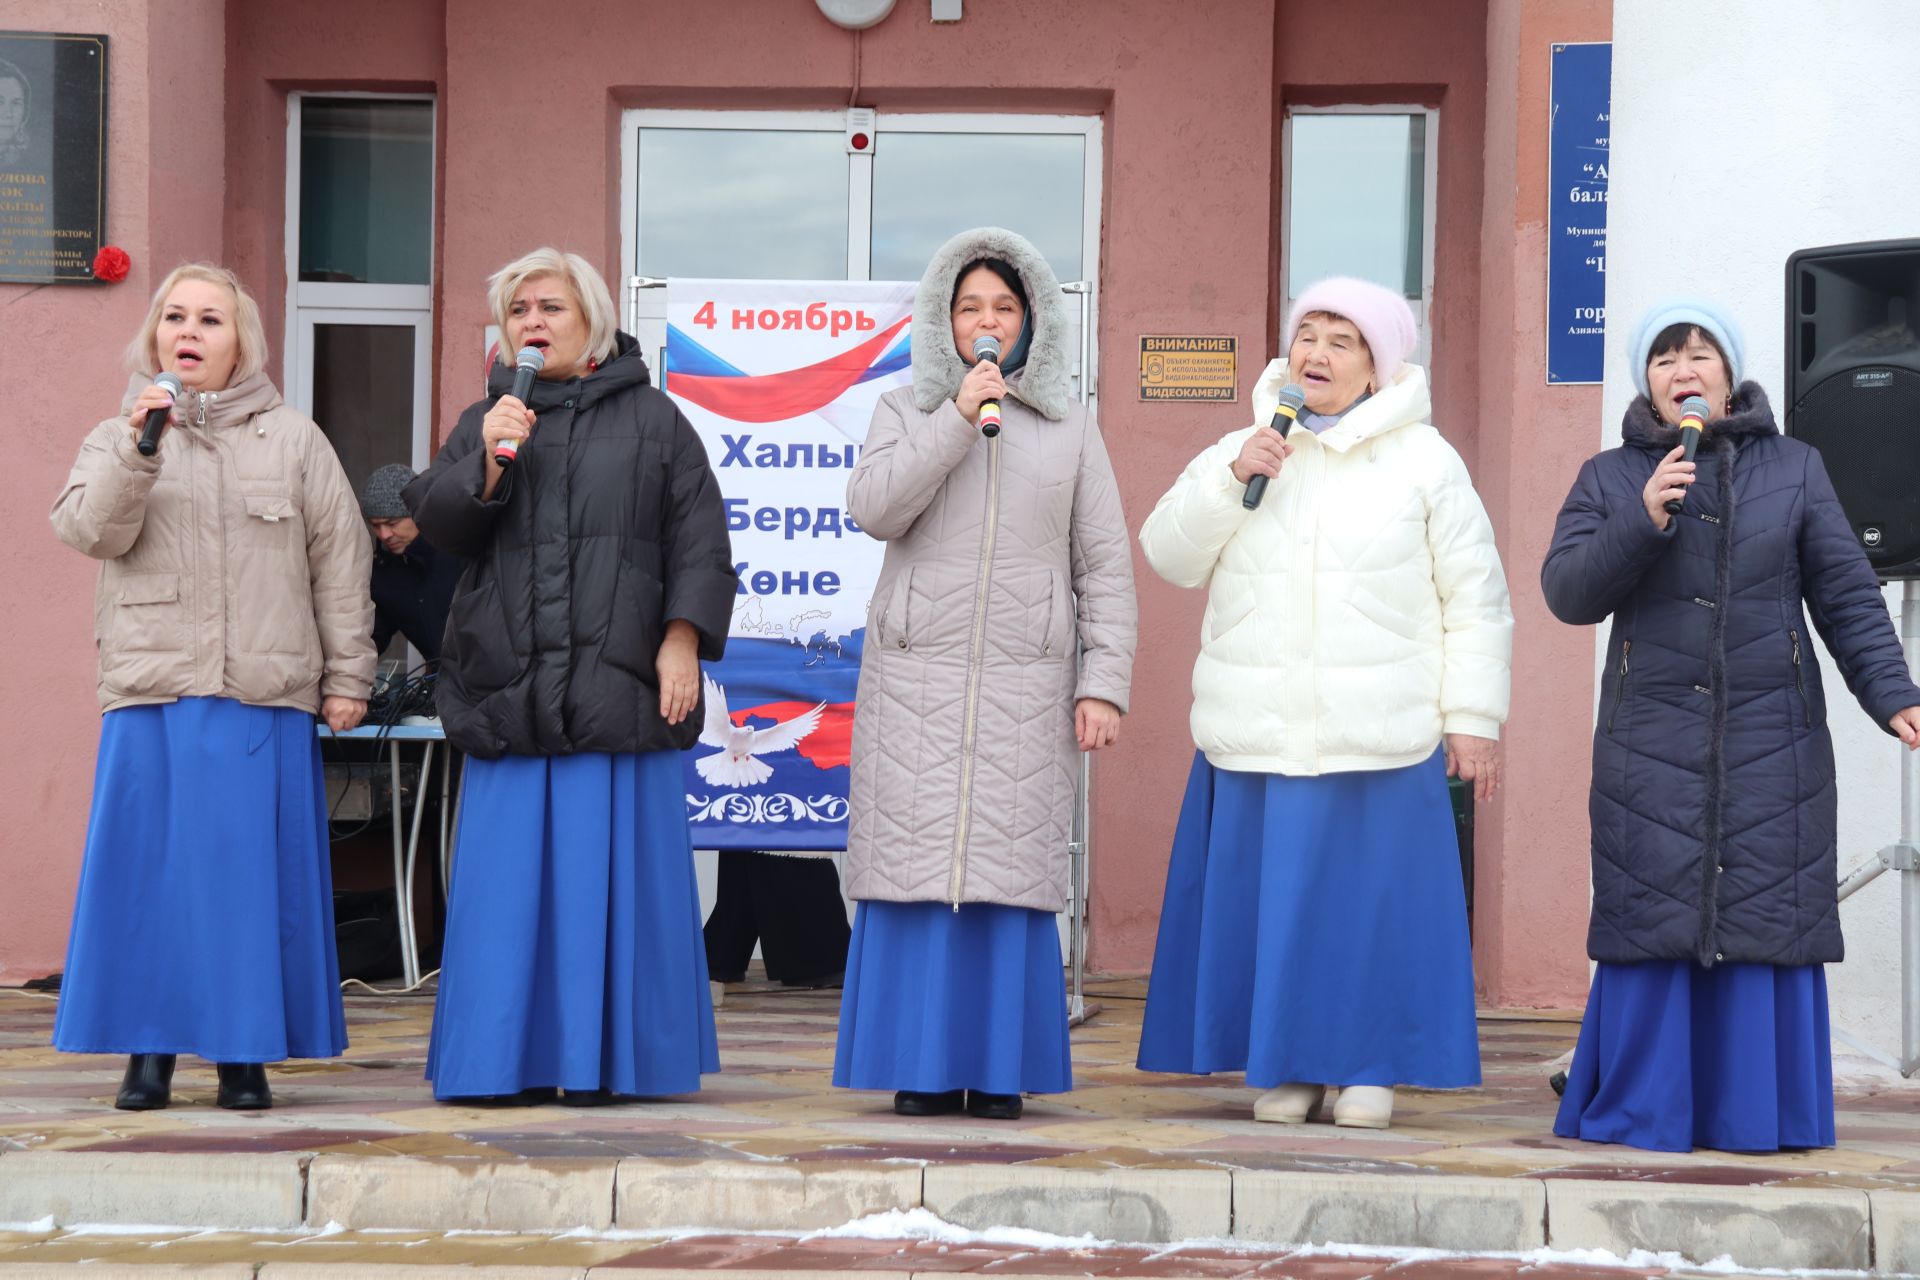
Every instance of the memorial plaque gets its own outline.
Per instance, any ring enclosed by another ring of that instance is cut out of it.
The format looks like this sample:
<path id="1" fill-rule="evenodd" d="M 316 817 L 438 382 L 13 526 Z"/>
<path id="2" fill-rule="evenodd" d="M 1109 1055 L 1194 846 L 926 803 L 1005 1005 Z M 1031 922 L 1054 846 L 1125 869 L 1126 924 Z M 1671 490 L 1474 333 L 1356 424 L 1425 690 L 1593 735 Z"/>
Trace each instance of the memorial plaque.
<path id="1" fill-rule="evenodd" d="M 94 282 L 92 263 L 105 238 L 107 35 L 0 30 L 0 281 L 37 283 Z"/>

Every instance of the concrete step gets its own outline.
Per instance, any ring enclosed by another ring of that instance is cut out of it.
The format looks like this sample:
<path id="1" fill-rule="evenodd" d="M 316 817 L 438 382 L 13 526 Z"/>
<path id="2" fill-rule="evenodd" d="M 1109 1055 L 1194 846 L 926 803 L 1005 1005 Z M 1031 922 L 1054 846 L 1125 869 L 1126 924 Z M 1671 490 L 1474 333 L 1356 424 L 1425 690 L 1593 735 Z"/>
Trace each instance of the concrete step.
<path id="1" fill-rule="evenodd" d="M 1332 1244 L 1459 1251 L 1604 1250 L 1623 1257 L 1636 1250 L 1763 1268 L 1920 1271 L 1920 1192 L 1901 1189 L 1598 1180 L 1530 1174 L 1504 1178 L 1423 1173 L 1277 1172 L 1245 1169 L 1064 1167 L 1045 1164 L 916 1164 L 674 1159 L 575 1159 L 32 1151 L 0 1154 L 0 1223 L 32 1224 L 43 1233 L 85 1225 L 279 1233 L 352 1232 L 675 1235 L 687 1232 L 802 1232 L 832 1228 L 874 1214 L 922 1209 L 969 1231 L 1019 1229 L 1145 1246 L 1208 1238 L 1262 1246 Z"/>

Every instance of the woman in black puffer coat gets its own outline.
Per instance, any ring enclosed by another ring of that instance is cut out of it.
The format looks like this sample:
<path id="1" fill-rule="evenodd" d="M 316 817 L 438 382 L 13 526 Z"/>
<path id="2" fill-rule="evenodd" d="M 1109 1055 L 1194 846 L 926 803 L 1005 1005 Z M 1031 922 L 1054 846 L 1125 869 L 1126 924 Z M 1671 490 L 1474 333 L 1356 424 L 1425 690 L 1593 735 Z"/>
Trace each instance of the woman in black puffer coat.
<path id="1" fill-rule="evenodd" d="M 563 1088 L 571 1104 L 693 1091 L 718 1062 L 679 754 L 696 740 L 701 720 L 698 660 L 721 658 L 737 587 L 719 489 L 700 437 L 651 379 L 632 338 L 615 330 L 612 300 L 601 277 L 579 256 L 542 248 L 502 269 L 489 283 L 504 354 L 532 346 L 545 362 L 524 403 L 512 395 L 513 368 L 495 364 L 487 398 L 467 410 L 429 469 L 403 491 L 417 523 L 432 545 L 471 561 L 451 603 L 436 696 L 449 741 L 467 753 L 442 973 L 426 1070 L 437 1097 L 543 1102 Z"/>
<path id="2" fill-rule="evenodd" d="M 1588 948 L 1598 966 L 1555 1131 L 1561 1135 L 1661 1150 L 1766 1150 L 1833 1145 L 1834 1123 L 1824 964 L 1843 958 L 1836 889 L 1836 778 L 1825 696 L 1811 641 L 1817 629 L 1861 707 L 1911 748 L 1920 744 L 1920 702 L 1872 568 L 1856 542 L 1816 450 L 1780 433 L 1761 387 L 1738 379 L 1744 350 L 1730 318 L 1711 304 L 1678 300 L 1653 308 L 1636 328 L 1629 353 L 1640 394 L 1626 412 L 1622 445 L 1587 462 L 1560 512 L 1541 578 L 1549 607 L 1570 624 L 1612 623 L 1595 737 L 1591 813 L 1594 892 Z M 1706 403 L 1696 462 L 1682 461 L 1682 407 L 1694 396 Z"/>

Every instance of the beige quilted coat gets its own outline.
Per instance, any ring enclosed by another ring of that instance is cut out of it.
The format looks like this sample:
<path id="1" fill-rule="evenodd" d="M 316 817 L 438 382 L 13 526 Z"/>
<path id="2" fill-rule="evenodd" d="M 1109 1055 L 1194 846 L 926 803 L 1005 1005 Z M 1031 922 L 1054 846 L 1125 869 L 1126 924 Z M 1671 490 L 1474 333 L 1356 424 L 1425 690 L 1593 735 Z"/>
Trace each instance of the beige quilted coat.
<path id="1" fill-rule="evenodd" d="M 1129 538 L 1110 462 L 1095 420 L 1068 395 L 1065 310 L 1056 279 L 1036 249 L 1012 233 L 992 229 L 962 233 L 939 252 L 922 281 L 914 315 L 913 386 L 882 398 L 849 485 L 848 512 L 888 549 L 869 609 L 852 744 L 847 892 L 857 900 L 993 903 L 1056 912 L 1067 902 L 1069 828 L 1077 773 L 1073 703 L 1089 696 L 1126 708 L 1137 626 Z M 1014 265 L 1032 302 L 1033 336 L 1027 365 L 1009 378 L 1000 437 L 985 440 L 952 401 L 967 366 L 953 348 L 949 304 L 961 267 L 986 255 Z"/>
<path id="2" fill-rule="evenodd" d="M 367 699 L 376 667 L 369 588 L 372 544 L 347 479 L 328 440 L 311 420 L 285 404 L 263 373 L 223 390 L 182 396 L 183 423 L 167 429 L 154 458 L 140 456 L 126 418 L 108 419 L 90 431 L 50 516 L 57 535 L 67 544 L 101 562 L 95 609 L 99 699 L 103 710 L 193 696 L 223 696 L 251 704 L 317 711 L 324 695 Z M 151 379 L 136 375 L 123 400 L 123 414 Z"/>

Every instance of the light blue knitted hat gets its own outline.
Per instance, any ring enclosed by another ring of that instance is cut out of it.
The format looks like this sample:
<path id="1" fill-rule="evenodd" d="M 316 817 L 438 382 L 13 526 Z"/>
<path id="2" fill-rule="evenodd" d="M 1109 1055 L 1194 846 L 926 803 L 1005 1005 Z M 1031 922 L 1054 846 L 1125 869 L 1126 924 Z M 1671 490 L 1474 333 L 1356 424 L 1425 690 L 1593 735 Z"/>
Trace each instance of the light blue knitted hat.
<path id="1" fill-rule="evenodd" d="M 1649 395 L 1647 372 L 1650 349 L 1655 338 L 1668 326 L 1679 323 L 1689 323 L 1697 326 L 1713 338 L 1728 359 L 1731 388 L 1738 388 L 1742 381 L 1744 366 L 1744 342 L 1740 330 L 1730 313 L 1718 305 L 1697 298 L 1669 298 L 1654 305 L 1646 311 L 1632 332 L 1627 353 L 1632 380 L 1641 395 Z"/>

